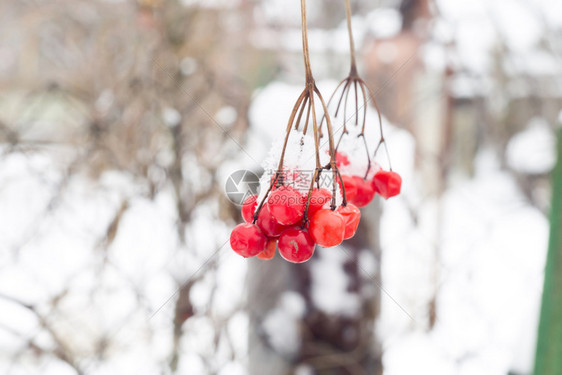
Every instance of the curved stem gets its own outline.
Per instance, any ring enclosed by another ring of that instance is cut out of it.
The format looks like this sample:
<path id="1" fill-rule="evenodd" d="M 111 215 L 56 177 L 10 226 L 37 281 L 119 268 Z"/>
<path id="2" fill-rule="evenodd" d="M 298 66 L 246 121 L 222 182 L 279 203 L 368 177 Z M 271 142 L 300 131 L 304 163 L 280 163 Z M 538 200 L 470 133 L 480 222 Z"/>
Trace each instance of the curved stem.
<path id="1" fill-rule="evenodd" d="M 366 89 L 360 81 L 359 87 L 360 86 L 363 98 L 363 106 L 362 104 L 363 112 L 363 119 L 361 131 L 361 134 L 364 134 L 366 125 L 367 112 L 368 106 L 368 98 L 366 93 Z"/>
<path id="2" fill-rule="evenodd" d="M 342 140 L 344 135 L 347 134 L 347 131 L 342 131 L 341 135 L 340 136 L 336 145 L 335 150 L 337 152 L 339 148 L 339 146 Z"/>
<path id="3" fill-rule="evenodd" d="M 368 93 L 370 97 L 370 100 L 373 104 L 377 112 L 378 119 L 379 123 L 380 137 L 384 140 L 382 121 L 381 113 L 377 102 L 373 93 L 367 85 L 363 80 L 361 80 L 361 84 L 366 88 Z"/>
<path id="4" fill-rule="evenodd" d="M 351 16 L 351 9 L 350 0 L 346 0 L 346 16 L 347 24 L 349 39 L 350 49 L 351 67 L 351 71 L 350 75 L 356 75 L 357 73 L 356 62 L 354 42 L 352 31 Z"/>
<path id="5" fill-rule="evenodd" d="M 358 126 L 359 117 L 359 108 L 358 97 L 357 80 L 354 79 L 354 83 L 355 99 L 356 106 L 355 107 L 355 116 L 356 118 L 355 125 Z"/>
<path id="6" fill-rule="evenodd" d="M 307 115 L 305 125 L 303 132 L 304 135 L 306 135 L 309 123 L 310 116 L 311 112 L 311 105 L 309 101 L 308 106 Z"/>
<path id="7" fill-rule="evenodd" d="M 314 136 L 315 150 L 316 164 L 315 171 L 311 180 L 310 185 L 307 196 L 302 226 L 304 228 L 308 220 L 308 214 L 312 192 L 314 187 L 314 183 L 318 182 L 318 178 L 323 169 L 320 162 L 320 153 L 319 136 L 315 105 L 314 100 L 314 92 L 311 87 L 309 90 L 310 103 L 310 107 L 312 112 L 312 119 Z"/>
<path id="8" fill-rule="evenodd" d="M 319 174 L 320 173 L 322 169 L 320 168 L 315 168 L 315 169 L 310 185 L 307 195 L 307 199 L 306 200 L 304 213 L 301 228 L 303 229 L 305 228 L 308 221 L 308 214 L 310 206 L 311 196 L 312 192 L 314 188 L 314 183 L 317 182 Z"/>
<path id="9" fill-rule="evenodd" d="M 344 119 L 343 125 L 344 129 L 343 131 L 344 133 L 347 132 L 347 120 L 348 122 L 347 115 L 348 100 L 350 89 L 351 89 L 351 85 L 352 79 L 351 81 L 350 79 L 349 84 L 347 87 L 347 91 L 345 92 L 345 96 L 343 110 L 343 121 Z"/>
<path id="10" fill-rule="evenodd" d="M 352 79 L 349 78 L 345 79 L 345 81 L 346 83 L 342 91 L 342 95 L 339 100 L 338 102 L 334 116 L 335 117 L 339 116 L 338 115 L 341 104 L 344 97 L 348 91 L 351 84 L 351 80 Z M 347 120 L 344 114 L 344 125 Z"/>
<path id="11" fill-rule="evenodd" d="M 366 180 L 368 177 L 371 167 L 371 160 L 367 142 L 363 133 L 362 133 L 357 137 L 361 137 L 363 140 L 364 147 L 367 155 L 368 164 L 367 169 L 364 175 L 363 179 Z"/>
<path id="12" fill-rule="evenodd" d="M 298 112 L 302 105 L 306 105 L 306 103 L 303 103 L 304 99 L 309 97 L 305 95 L 309 92 L 306 88 L 301 94 L 297 100 L 294 106 L 289 119 L 286 130 L 286 133 L 282 149 L 280 160 L 275 174 L 269 185 L 268 189 L 261 201 L 258 205 L 256 210 L 253 216 L 253 223 L 255 224 L 257 220 L 259 214 L 269 194 L 272 190 L 274 186 L 278 184 L 281 176 L 282 178 L 284 159 L 285 154 L 292 128 L 293 123 Z"/>
<path id="13" fill-rule="evenodd" d="M 338 179 L 339 178 L 341 190 L 342 190 L 342 205 L 343 207 L 347 206 L 347 201 L 345 189 L 344 183 L 340 171 L 339 173 L 339 169 L 337 172 Z"/>
<path id="14" fill-rule="evenodd" d="M 333 185 L 333 191 L 331 205 L 331 209 L 334 210 L 336 209 L 336 199 L 337 181 L 337 177 L 338 169 L 336 164 L 335 155 L 335 146 L 333 136 L 333 131 L 332 124 L 330 118 L 328 114 L 328 109 L 326 104 L 320 92 L 315 85 L 314 91 L 317 95 L 322 105 L 324 112 L 326 115 L 326 122 L 328 134 L 329 149 L 330 155 L 330 168 L 332 169 L 333 177 L 332 181 Z"/>
<path id="15" fill-rule="evenodd" d="M 292 112 L 290 116 L 286 130 L 286 135 L 283 146 L 280 161 L 278 167 L 278 171 L 282 171 L 284 161 L 284 157 L 286 150 L 293 123 L 298 110 L 300 107 L 305 97 L 307 90 L 305 89 L 301 94 L 298 99 L 293 108 Z"/>
<path id="16" fill-rule="evenodd" d="M 365 87 L 363 85 L 360 80 L 359 85 L 363 98 L 363 122 L 361 132 L 358 136 L 363 138 L 364 145 L 367 155 L 368 164 L 366 173 L 365 174 L 364 179 L 366 179 L 370 171 L 372 163 L 371 162 L 370 154 L 368 149 L 368 145 L 365 136 L 365 130 L 366 118 L 367 114 L 368 100 Z"/>
<path id="17" fill-rule="evenodd" d="M 313 78 L 311 70 L 310 61 L 310 56 L 308 42 L 307 25 L 306 4 L 306 0 L 301 0 L 301 13 L 302 31 L 302 35 L 303 55 L 305 67 L 306 83 L 313 82 Z"/>
<path id="18" fill-rule="evenodd" d="M 334 90 L 327 103 L 327 107 L 329 108 L 332 101 L 335 95 L 341 86 L 342 84 L 347 83 L 347 81 L 349 80 L 345 79 L 338 84 L 335 90 Z M 322 138 L 322 128 L 323 124 L 326 114 L 323 114 L 323 115 L 320 122 L 319 129 L 320 138 Z"/>
<path id="19" fill-rule="evenodd" d="M 384 136 L 383 130 L 381 113 L 376 100 L 373 93 L 364 81 L 360 80 L 360 85 L 364 85 L 370 97 L 370 100 L 374 105 L 377 112 L 379 122 L 380 138 L 379 144 L 377 146 L 374 153 L 373 158 L 375 158 L 377 152 L 382 143 L 384 146 L 389 165 L 389 170 L 392 170 L 390 155 Z"/>
<path id="20" fill-rule="evenodd" d="M 312 117 L 314 134 L 315 147 L 316 167 L 317 169 L 321 168 L 320 157 L 320 153 L 319 149 L 320 147 L 319 142 L 318 129 L 316 115 L 316 110 L 314 100 L 314 92 L 311 90 L 309 94 L 311 98 Z M 327 122 L 329 122 L 329 118 L 327 118 Z M 331 132 L 329 129 L 329 134 L 330 136 Z"/>
<path id="21" fill-rule="evenodd" d="M 302 115 L 307 104 L 308 100 L 308 96 L 307 95 L 304 99 L 304 102 L 302 103 L 301 108 L 299 112 L 299 114 L 295 123 L 294 129 L 298 131 L 301 121 Z M 306 121 L 303 131 L 303 135 L 306 135 L 308 123 Z"/>

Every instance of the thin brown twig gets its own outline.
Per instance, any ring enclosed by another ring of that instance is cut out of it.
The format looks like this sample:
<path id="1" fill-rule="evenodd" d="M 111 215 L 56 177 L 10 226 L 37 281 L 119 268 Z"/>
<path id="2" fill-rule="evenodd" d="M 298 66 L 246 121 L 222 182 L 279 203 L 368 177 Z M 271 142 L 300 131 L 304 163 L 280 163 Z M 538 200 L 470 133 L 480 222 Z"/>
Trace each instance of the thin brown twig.
<path id="1" fill-rule="evenodd" d="M 349 37 L 350 51 L 350 72 L 348 76 L 338 84 L 328 101 L 327 107 L 329 107 L 339 89 L 343 85 L 337 104 L 334 117 L 337 117 L 343 101 L 343 128 L 338 140 L 335 151 L 338 149 L 343 137 L 349 133 L 347 127 L 347 110 L 349 94 L 353 86 L 355 105 L 355 112 L 352 117 L 355 117 L 355 127 L 359 126 L 359 113 L 360 109 L 359 102 L 359 93 L 361 93 L 362 99 L 363 116 L 361 130 L 358 137 L 363 139 L 363 146 L 365 149 L 367 157 L 367 167 L 363 178 L 367 180 L 372 164 L 368 144 L 365 137 L 367 111 L 368 101 L 372 102 L 377 112 L 379 125 L 380 138 L 372 158 L 375 158 L 378 150 L 382 144 L 384 146 L 390 170 L 392 170 L 390 155 L 384 136 L 382 122 L 382 118 L 380 110 L 374 95 L 366 83 L 358 74 L 357 69 L 351 17 L 352 17 L 350 0 L 345 0 L 346 8 L 346 18 Z M 321 136 L 324 116 L 321 121 L 319 132 Z"/>
<path id="2" fill-rule="evenodd" d="M 253 224 L 257 222 L 258 216 L 272 190 L 278 186 L 284 184 L 284 161 L 287 148 L 292 131 L 299 131 L 305 109 L 308 109 L 303 128 L 303 135 L 306 135 L 311 117 L 313 127 L 316 164 L 308 192 L 306 201 L 302 226 L 306 225 L 308 218 L 308 210 L 315 181 L 319 183 L 320 174 L 326 169 L 332 169 L 332 190 L 331 209 L 335 210 L 336 206 L 337 179 L 339 178 L 342 186 L 341 176 L 336 165 L 333 129 L 327 106 L 322 96 L 315 83 L 310 64 L 310 57 L 307 28 L 306 0 L 301 0 L 302 44 L 304 64 L 305 64 L 305 87 L 294 105 L 286 128 L 286 132 L 280 158 L 277 169 L 269 185 L 268 189 L 259 203 L 253 216 Z M 328 165 L 323 167 L 320 160 L 320 139 L 322 136 L 321 127 L 324 120 L 326 119 L 329 142 L 329 147 L 330 161 Z M 315 100 L 318 99 L 322 105 L 322 119 L 319 127 L 317 119 L 317 114 Z M 343 202 L 346 203 L 345 192 L 343 192 L 344 197 Z"/>

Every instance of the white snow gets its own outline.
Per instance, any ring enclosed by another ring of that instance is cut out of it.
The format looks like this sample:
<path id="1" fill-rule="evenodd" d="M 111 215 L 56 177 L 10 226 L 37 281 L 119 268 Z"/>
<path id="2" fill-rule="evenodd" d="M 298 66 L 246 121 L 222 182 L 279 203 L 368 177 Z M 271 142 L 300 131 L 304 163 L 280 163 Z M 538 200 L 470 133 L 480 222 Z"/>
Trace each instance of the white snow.
<path id="1" fill-rule="evenodd" d="M 556 138 L 552 127 L 543 118 L 537 117 L 532 119 L 524 130 L 512 137 L 506 149 L 506 156 L 509 166 L 520 173 L 537 174 L 547 173 L 552 170 L 556 161 Z"/>
<path id="2" fill-rule="evenodd" d="M 163 109 L 163 117 L 164 121 L 168 126 L 172 127 L 176 127 L 180 123 L 181 119 L 181 114 L 175 108 L 167 107 Z"/>
<path id="3" fill-rule="evenodd" d="M 238 115 L 238 114 L 235 108 L 231 106 L 221 107 L 217 112 L 214 117 L 217 122 L 223 126 L 228 128 L 229 127 L 233 124 L 236 119 Z"/>
<path id="4" fill-rule="evenodd" d="M 367 14 L 366 21 L 369 26 L 369 30 L 375 38 L 389 38 L 395 35 L 401 30 L 402 20 L 400 13 L 396 9 L 390 8 L 382 8 L 374 10 Z"/>
<path id="5" fill-rule="evenodd" d="M 290 310 L 286 309 L 282 304 L 276 308 L 272 309 L 265 317 L 262 324 L 267 335 L 267 339 L 269 343 L 275 350 L 283 355 L 289 356 L 297 354 L 300 347 L 300 323 L 299 316 L 293 315 Z"/>
<path id="6" fill-rule="evenodd" d="M 525 373 L 530 371 L 532 364 L 548 232 L 548 222 L 537 209 L 529 206 L 516 186 L 512 177 L 498 170 L 497 163 L 488 152 L 479 156 L 476 178 L 458 183 L 447 192 L 441 204 L 444 219 L 440 232 L 436 232 L 436 202 L 429 202 L 421 209 L 420 224 L 416 228 L 399 200 L 385 202 L 382 226 L 383 260 L 383 284 L 404 309 L 414 316 L 415 324 L 393 302 L 383 298 L 382 318 L 378 326 L 383 337 L 386 350 L 384 360 L 389 372 L 399 374 L 417 371 L 440 374 L 504 374 L 516 368 Z M 432 333 L 424 333 L 427 316 L 425 311 L 433 290 L 431 285 L 435 246 L 439 246 L 440 260 L 437 270 L 439 290 L 438 299 L 437 323 Z"/>
<path id="7" fill-rule="evenodd" d="M 312 261 L 311 270 L 312 287 L 311 295 L 314 306 L 328 314 L 351 316 L 359 311 L 360 305 L 360 300 L 358 295 L 348 291 L 348 286 L 349 280 L 345 274 L 343 268 L 343 264 L 349 259 L 347 253 L 338 247 L 325 249 L 319 247 L 315 253 L 315 257 Z"/>

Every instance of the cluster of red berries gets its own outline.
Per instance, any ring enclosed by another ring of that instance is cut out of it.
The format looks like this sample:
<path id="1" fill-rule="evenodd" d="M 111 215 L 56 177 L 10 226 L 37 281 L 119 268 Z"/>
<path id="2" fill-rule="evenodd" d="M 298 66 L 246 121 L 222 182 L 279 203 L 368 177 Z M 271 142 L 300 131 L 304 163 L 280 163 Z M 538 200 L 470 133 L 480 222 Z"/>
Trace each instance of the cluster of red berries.
<path id="1" fill-rule="evenodd" d="M 398 195 L 401 189 L 401 176 L 395 172 L 382 170 L 377 164 L 377 170 L 372 179 L 368 179 L 363 177 L 343 174 L 341 179 L 344 185 L 347 201 L 352 203 L 359 207 L 363 207 L 369 204 L 377 193 L 386 199 Z M 336 161 L 338 168 L 348 166 L 350 163 L 346 155 L 340 152 L 336 152 Z"/>
<path id="2" fill-rule="evenodd" d="M 242 213 L 245 223 L 237 225 L 231 233 L 230 242 L 232 249 L 243 257 L 257 257 L 265 260 L 274 258 L 277 247 L 282 257 L 290 262 L 297 263 L 305 262 L 312 257 L 316 244 L 325 247 L 333 247 L 354 236 L 360 220 L 361 214 L 358 208 L 366 206 L 377 193 L 387 199 L 400 193 L 401 179 L 396 172 L 379 170 L 370 181 L 357 176 L 342 176 L 347 201 L 336 209 L 326 208 L 332 200 L 332 192 L 323 188 L 314 188 L 309 197 L 291 186 L 283 185 L 274 187 L 260 208 L 258 207 L 257 196 L 248 197 L 242 207 Z M 343 154 L 338 153 L 337 163 L 349 162 Z"/>

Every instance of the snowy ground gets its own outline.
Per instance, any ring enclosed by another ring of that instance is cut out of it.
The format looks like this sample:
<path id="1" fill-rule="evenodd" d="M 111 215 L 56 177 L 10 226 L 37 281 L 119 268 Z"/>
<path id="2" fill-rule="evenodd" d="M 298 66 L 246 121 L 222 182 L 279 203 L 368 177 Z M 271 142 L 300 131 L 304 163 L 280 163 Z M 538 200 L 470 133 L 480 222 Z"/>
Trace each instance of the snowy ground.
<path id="1" fill-rule="evenodd" d="M 442 202 L 426 202 L 419 207 L 420 221 L 418 227 L 413 226 L 404 206 L 400 201 L 386 203 L 382 226 L 382 239 L 384 252 L 383 277 L 386 288 L 414 316 L 415 324 L 387 300 L 384 305 L 380 328 L 385 340 L 385 363 L 389 374 L 407 374 L 423 368 L 423 373 L 442 374 L 507 374 L 511 369 L 523 374 L 531 372 L 548 234 L 548 221 L 536 208 L 530 207 L 510 176 L 498 170 L 491 155 L 484 153 L 479 158 L 475 179 L 459 182 L 445 194 Z M 441 255 L 438 270 L 438 318 L 434 331 L 425 333 L 425 309 L 435 283 L 430 283 L 434 269 L 432 263 L 436 247 Z M 442 230 L 437 236 L 435 219 L 442 209 Z"/>

